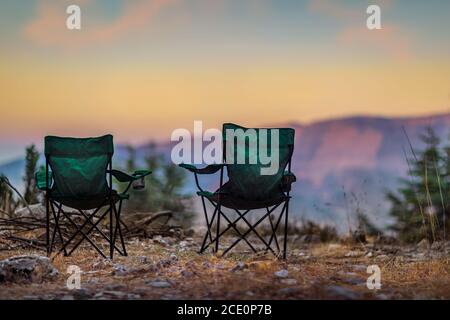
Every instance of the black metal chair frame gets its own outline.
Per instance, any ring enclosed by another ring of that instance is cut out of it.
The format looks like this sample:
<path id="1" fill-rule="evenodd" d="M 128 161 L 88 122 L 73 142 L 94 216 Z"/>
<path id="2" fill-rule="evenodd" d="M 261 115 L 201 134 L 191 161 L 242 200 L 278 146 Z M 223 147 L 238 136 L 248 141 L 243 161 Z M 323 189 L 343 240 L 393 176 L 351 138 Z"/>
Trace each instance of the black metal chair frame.
<path id="1" fill-rule="evenodd" d="M 63 205 L 51 197 L 51 186 L 49 186 L 50 177 L 49 172 L 50 167 L 48 158 L 46 156 L 46 189 L 45 193 L 46 213 L 46 240 L 47 254 L 51 256 L 55 244 L 55 240 L 57 232 L 61 245 L 58 254 L 63 252 L 65 256 L 71 255 L 79 246 L 84 240 L 88 241 L 92 246 L 104 259 L 108 257 L 89 236 L 95 230 L 109 245 L 109 258 L 113 260 L 114 250 L 123 256 L 127 256 L 127 253 L 123 236 L 121 225 L 126 226 L 120 218 L 123 199 L 114 199 L 112 179 L 113 174 L 112 165 L 112 153 L 109 157 L 108 168 L 106 172 L 108 181 L 109 194 L 97 208 L 90 214 L 80 209 L 76 209 L 84 221 L 81 225 L 77 224 L 71 216 L 74 213 L 68 213 L 63 210 Z M 60 220 L 63 216 L 77 230 L 66 241 L 61 231 Z M 97 225 L 109 214 L 109 235 L 105 234 Z M 82 236 L 69 250 L 69 245 L 74 241 L 78 234 Z M 122 249 L 120 249 L 116 246 L 117 234 L 119 235 Z M 93 220 L 103 207 L 107 207 L 105 211 L 97 216 L 98 219 L 95 223 Z M 123 193 L 124 195 L 129 189 L 134 181 L 130 181 L 126 189 Z M 51 221 L 53 218 L 53 232 L 51 232 Z M 89 224 L 89 229 L 85 232 L 83 229 Z"/>
<path id="2" fill-rule="evenodd" d="M 239 217 L 232 221 L 222 209 L 223 205 L 220 200 L 220 194 L 218 194 L 218 201 L 216 202 L 205 196 L 200 194 L 207 228 L 206 234 L 204 236 L 201 247 L 199 251 L 200 254 L 204 253 L 207 248 L 213 245 L 213 252 L 219 253 L 219 243 L 220 239 L 228 230 L 232 229 L 240 236 L 230 246 L 223 251 L 222 256 L 226 254 L 241 241 L 244 240 L 253 252 L 258 252 L 246 237 L 253 232 L 259 240 L 264 244 L 266 251 L 270 251 L 277 257 L 287 258 L 287 243 L 288 223 L 290 192 L 290 188 L 285 193 L 285 199 L 279 203 L 270 207 L 263 206 L 258 209 L 267 209 L 266 213 L 252 225 L 245 216 L 254 209 L 240 210 L 231 208 Z M 200 193 L 204 192 L 200 184 L 198 175 L 217 173 L 220 169 L 220 185 L 218 190 L 222 190 L 224 169 L 227 164 L 209 166 L 203 169 L 191 170 L 194 174 L 196 185 Z M 268 218 L 271 228 L 271 234 L 268 242 L 260 235 L 255 228 Z M 282 250 L 278 238 L 277 231 L 284 216 L 283 245 Z M 242 220 L 248 228 L 247 232 L 241 233 L 236 225 Z M 272 219 L 272 213 L 282 205 L 282 208 L 277 219 Z M 208 211 L 206 205 L 206 200 L 213 206 L 214 210 L 212 215 L 208 215 Z M 287 165 L 288 173 L 291 174 L 291 166 L 293 147 Z M 224 230 L 219 229 L 222 217 L 228 224 Z M 212 229 L 215 220 L 216 222 L 215 238 L 213 235 L 214 231 Z M 271 247 L 273 242 L 275 243 L 276 251 Z"/>

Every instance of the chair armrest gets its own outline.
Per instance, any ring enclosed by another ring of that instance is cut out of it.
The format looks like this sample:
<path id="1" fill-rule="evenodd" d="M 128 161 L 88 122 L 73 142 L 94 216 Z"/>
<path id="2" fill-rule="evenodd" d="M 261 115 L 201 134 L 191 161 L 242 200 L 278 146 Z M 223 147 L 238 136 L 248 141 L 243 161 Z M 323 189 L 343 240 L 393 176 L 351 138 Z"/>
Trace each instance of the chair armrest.
<path id="1" fill-rule="evenodd" d="M 282 189 L 284 192 L 288 192 L 292 189 L 291 188 L 292 183 L 296 182 L 296 177 L 293 173 L 289 172 L 284 172 L 282 177 L 281 184 Z"/>
<path id="2" fill-rule="evenodd" d="M 131 175 L 123 172 L 119 170 L 107 170 L 107 172 L 112 174 L 119 182 L 132 182 L 136 180 L 140 179 L 152 173 L 150 170 L 140 170 L 136 171 L 132 174 Z"/>
<path id="3" fill-rule="evenodd" d="M 198 174 L 212 174 L 217 172 L 222 169 L 225 165 L 226 164 L 213 164 L 209 165 L 204 168 L 197 168 L 193 165 L 189 164 L 180 164 L 179 166 L 182 168 L 189 170 L 191 172 Z"/>
<path id="4" fill-rule="evenodd" d="M 35 174 L 35 179 L 38 190 L 43 191 L 48 191 L 47 187 L 48 185 L 49 189 L 51 188 L 53 181 L 53 176 L 51 171 L 48 172 L 48 183 L 46 183 L 46 177 L 47 175 L 45 167 L 41 167 Z"/>

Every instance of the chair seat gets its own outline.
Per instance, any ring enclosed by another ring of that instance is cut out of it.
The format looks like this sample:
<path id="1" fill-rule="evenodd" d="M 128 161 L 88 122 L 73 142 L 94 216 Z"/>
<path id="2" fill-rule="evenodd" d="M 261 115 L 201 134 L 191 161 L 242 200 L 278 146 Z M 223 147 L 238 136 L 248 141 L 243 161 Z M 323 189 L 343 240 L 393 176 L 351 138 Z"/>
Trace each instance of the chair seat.
<path id="1" fill-rule="evenodd" d="M 276 194 L 272 197 L 261 200 L 246 199 L 237 196 L 230 193 L 226 193 L 218 191 L 213 193 L 206 191 L 196 192 L 200 196 L 204 196 L 216 203 L 218 203 L 220 198 L 220 205 L 232 209 L 243 210 L 264 209 L 268 207 L 277 205 L 285 201 L 289 198 L 281 192 Z"/>
<path id="2" fill-rule="evenodd" d="M 82 210 L 86 210 L 95 209 L 103 205 L 104 206 L 109 205 L 109 193 L 86 197 L 69 197 L 60 195 L 56 192 L 50 192 L 49 198 L 65 206 L 76 209 Z M 112 192 L 112 199 L 114 204 L 120 200 L 128 199 L 128 195 L 120 194 L 114 189 Z"/>

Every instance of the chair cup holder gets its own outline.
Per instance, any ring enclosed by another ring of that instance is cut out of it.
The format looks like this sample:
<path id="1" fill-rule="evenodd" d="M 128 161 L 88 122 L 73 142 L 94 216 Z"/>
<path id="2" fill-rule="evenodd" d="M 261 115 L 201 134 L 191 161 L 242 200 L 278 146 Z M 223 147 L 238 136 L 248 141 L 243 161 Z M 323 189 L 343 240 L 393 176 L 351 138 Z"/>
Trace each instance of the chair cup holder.
<path id="1" fill-rule="evenodd" d="M 146 178 L 142 177 L 138 179 L 134 181 L 133 180 L 132 187 L 135 190 L 141 190 L 145 189 L 145 179 Z"/>

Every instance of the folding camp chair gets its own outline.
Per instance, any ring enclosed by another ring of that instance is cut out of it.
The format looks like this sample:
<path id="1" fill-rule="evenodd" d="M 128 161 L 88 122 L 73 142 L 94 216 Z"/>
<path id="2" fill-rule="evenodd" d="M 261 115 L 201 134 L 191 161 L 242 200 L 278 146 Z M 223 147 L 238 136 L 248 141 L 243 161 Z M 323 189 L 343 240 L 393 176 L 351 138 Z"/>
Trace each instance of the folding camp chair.
<path id="1" fill-rule="evenodd" d="M 249 129 L 228 123 L 223 125 L 223 164 L 213 164 L 201 169 L 189 164 L 181 164 L 180 166 L 194 173 L 196 184 L 199 190 L 196 194 L 201 197 L 207 228 L 200 250 L 202 254 L 209 246 L 214 245 L 213 251 L 218 252 L 220 238 L 229 230 L 235 231 L 239 238 L 223 251 L 223 256 L 242 240 L 246 242 L 253 252 L 257 252 L 254 246 L 247 238 L 250 234 L 254 234 L 261 241 L 265 248 L 277 256 L 282 255 L 286 260 L 287 250 L 287 238 L 288 216 L 291 185 L 296 179 L 295 175 L 291 173 L 291 160 L 293 152 L 295 130 L 290 128 L 274 129 L 266 129 L 267 137 L 271 137 L 271 130 L 278 130 L 279 139 L 278 148 L 274 144 L 274 151 L 279 153 L 279 165 L 274 175 L 261 175 L 261 168 L 267 167 L 261 164 L 259 151 L 265 152 L 271 149 L 272 144 L 270 138 L 266 145 L 259 140 L 261 129 Z M 199 175 L 212 174 L 220 171 L 220 186 L 214 193 L 203 190 L 199 183 Z M 256 134 L 257 140 L 256 145 L 249 143 L 249 139 L 245 139 L 245 143 L 239 143 L 237 138 L 233 136 L 233 141 L 227 141 L 227 130 L 239 131 L 245 135 L 251 131 Z M 265 220 L 269 220 L 271 230 L 269 240 L 265 239 L 256 229 Z M 264 209 L 263 215 L 252 225 L 247 217 L 249 212 L 256 209 Z M 283 249 L 280 248 L 277 232 L 282 220 L 284 215 L 284 236 Z M 246 156 L 246 161 L 243 165 L 236 162 L 238 154 Z M 222 209 L 229 208 L 237 218 L 232 220 Z M 212 215 L 208 214 L 205 202 L 209 202 L 214 208 Z M 237 222 L 244 222 L 247 231 L 241 232 L 237 226 Z M 228 224 L 224 230 L 220 230 L 221 216 Z M 257 156 L 258 162 L 251 164 L 249 160 L 252 153 Z M 276 209 L 281 207 L 281 211 L 275 221 L 272 216 Z M 228 181 L 223 183 L 224 168 L 227 168 Z M 215 236 L 213 236 L 213 222 L 217 223 Z M 233 146 L 228 157 L 226 147 Z M 274 242 L 276 246 L 276 252 L 272 247 Z"/>
<path id="2" fill-rule="evenodd" d="M 109 258 L 113 258 L 114 250 L 125 256 L 127 255 L 121 227 L 123 223 L 120 218 L 123 200 L 129 199 L 128 191 L 133 184 L 139 184 L 142 188 L 144 176 L 150 175 L 150 171 L 137 171 L 131 175 L 112 169 L 112 159 L 114 151 L 113 138 L 110 134 L 99 138 L 66 138 L 50 136 L 45 137 L 45 151 L 46 165 L 36 175 L 37 186 L 41 191 L 45 191 L 46 217 L 46 235 L 47 253 L 51 255 L 55 242 L 56 235 L 58 235 L 61 247 L 58 253 L 62 252 L 66 255 L 70 255 L 86 239 L 105 259 L 106 257 L 102 250 L 89 236 L 94 230 L 109 243 Z M 76 229 L 74 233 L 64 239 L 60 223 L 63 217 Z M 113 189 L 112 176 L 120 182 L 129 183 L 124 192 L 120 193 Z M 109 215 L 109 235 L 105 234 L 98 225 Z M 121 243 L 121 249 L 115 245 L 118 233 Z M 64 211 L 66 207 L 74 209 L 77 213 Z M 53 220 L 53 230 L 51 230 L 51 215 Z"/>

